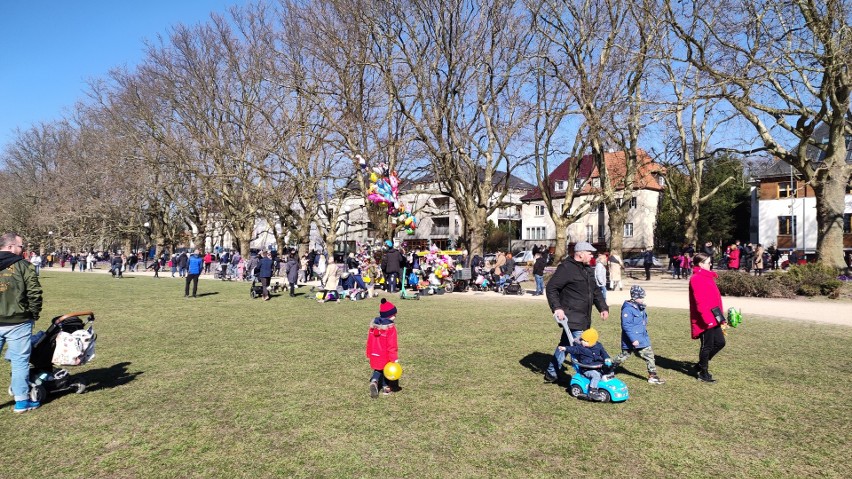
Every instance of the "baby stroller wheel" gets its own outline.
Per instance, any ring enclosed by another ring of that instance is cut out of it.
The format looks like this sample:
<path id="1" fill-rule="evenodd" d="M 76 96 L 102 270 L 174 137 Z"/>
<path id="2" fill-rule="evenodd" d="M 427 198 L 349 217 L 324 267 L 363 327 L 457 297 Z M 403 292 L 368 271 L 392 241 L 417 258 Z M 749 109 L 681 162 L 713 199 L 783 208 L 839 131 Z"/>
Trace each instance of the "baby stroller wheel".
<path id="1" fill-rule="evenodd" d="M 577 384 L 572 384 L 569 390 L 569 394 L 573 397 L 577 397 L 583 394 L 582 388 Z"/>
<path id="2" fill-rule="evenodd" d="M 77 382 L 72 384 L 71 386 L 75 393 L 77 394 L 81 394 L 85 392 L 87 387 L 87 383 L 80 381 Z"/>
<path id="3" fill-rule="evenodd" d="M 39 402 L 43 402 L 47 397 L 47 393 L 46 388 L 42 385 L 34 385 L 30 390 L 29 395 L 31 401 Z"/>
<path id="4" fill-rule="evenodd" d="M 256 299 L 257 297 L 257 295 L 253 287 L 250 291 L 250 296 L 252 299 Z"/>
<path id="5" fill-rule="evenodd" d="M 518 295 L 523 296 L 525 293 L 524 289 L 522 288 L 521 288 L 518 294 Z"/>

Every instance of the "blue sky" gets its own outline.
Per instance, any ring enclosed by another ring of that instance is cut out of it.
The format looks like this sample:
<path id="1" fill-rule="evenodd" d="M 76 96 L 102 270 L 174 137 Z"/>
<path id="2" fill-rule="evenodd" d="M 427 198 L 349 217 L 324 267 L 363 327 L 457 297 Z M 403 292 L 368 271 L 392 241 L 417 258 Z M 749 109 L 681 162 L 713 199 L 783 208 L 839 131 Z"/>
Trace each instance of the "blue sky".
<path id="1" fill-rule="evenodd" d="M 145 39 L 154 40 L 158 34 L 165 34 L 170 26 L 180 23 L 194 24 L 206 21 L 211 12 L 225 13 L 230 5 L 247 3 L 241 0 L 0 0 L 0 151 L 12 140 L 15 127 L 25 129 L 38 122 L 55 120 L 71 109 L 76 101 L 83 98 L 87 79 L 104 77 L 111 68 L 125 65 L 131 67 L 142 59 Z"/>

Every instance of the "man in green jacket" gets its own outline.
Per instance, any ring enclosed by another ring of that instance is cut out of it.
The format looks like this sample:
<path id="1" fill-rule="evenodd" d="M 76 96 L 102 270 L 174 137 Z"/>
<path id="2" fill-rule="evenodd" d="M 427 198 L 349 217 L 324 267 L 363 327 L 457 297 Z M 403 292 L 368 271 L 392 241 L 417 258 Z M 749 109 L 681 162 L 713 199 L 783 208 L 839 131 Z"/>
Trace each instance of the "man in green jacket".
<path id="1" fill-rule="evenodd" d="M 41 403 L 29 400 L 29 362 L 31 350 L 31 338 L 34 323 L 38 318 L 42 308 L 42 290 L 34 266 L 23 258 L 23 239 L 15 233 L 7 233 L 0 236 L 0 352 L 4 345 L 8 344 L 7 358 L 11 363 L 11 388 L 15 401 L 13 412 L 21 413 L 38 408 Z"/>

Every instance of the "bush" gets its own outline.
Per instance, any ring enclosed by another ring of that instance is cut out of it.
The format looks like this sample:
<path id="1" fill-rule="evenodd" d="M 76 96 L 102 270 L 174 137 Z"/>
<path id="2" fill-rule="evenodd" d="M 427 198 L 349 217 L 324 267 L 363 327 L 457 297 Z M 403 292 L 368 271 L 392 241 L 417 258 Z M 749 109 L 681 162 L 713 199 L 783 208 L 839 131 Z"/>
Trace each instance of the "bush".
<path id="1" fill-rule="evenodd" d="M 832 295 L 841 287 L 842 283 L 838 278 L 838 271 L 832 267 L 815 263 L 795 266 L 789 268 L 787 275 L 790 276 L 790 282 L 798 286 L 796 293 L 809 296 L 824 295 Z"/>
<path id="2" fill-rule="evenodd" d="M 821 295 L 836 297 L 842 283 L 837 277 L 837 273 L 832 267 L 816 264 L 808 264 L 789 268 L 788 273 L 778 272 L 769 273 L 762 276 L 753 276 L 741 271 L 728 271 L 720 273 L 718 284 L 720 291 L 723 295 L 775 298 L 793 298 L 797 295 L 814 296 Z"/>
<path id="3" fill-rule="evenodd" d="M 732 296 L 764 297 L 769 298 L 791 298 L 795 297 L 795 290 L 782 283 L 780 278 L 781 274 L 768 274 L 761 276 L 752 276 L 745 272 L 741 271 L 728 271 L 720 273 L 718 284 L 720 291 L 723 295 Z"/>

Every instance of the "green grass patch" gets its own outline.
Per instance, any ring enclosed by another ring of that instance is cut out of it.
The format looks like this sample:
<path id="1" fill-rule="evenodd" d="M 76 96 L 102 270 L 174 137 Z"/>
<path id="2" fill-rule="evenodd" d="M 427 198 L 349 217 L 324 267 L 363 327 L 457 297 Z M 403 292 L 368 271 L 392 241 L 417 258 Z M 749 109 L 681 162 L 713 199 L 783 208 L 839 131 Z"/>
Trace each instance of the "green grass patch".
<path id="1" fill-rule="evenodd" d="M 527 301 L 490 293 L 476 297 L 447 295 L 414 301 L 393 300 L 399 309 L 400 356 L 404 369 L 400 393 L 371 400 L 368 391 L 369 366 L 364 355 L 367 326 L 378 310 L 378 300 L 319 304 L 302 295 L 295 299 L 282 295 L 268 302 L 249 299 L 249 284 L 201 281 L 198 300 L 183 299 L 183 281 L 142 277 L 114 280 L 105 275 L 44 272 L 45 312 L 36 329 L 45 329 L 49 317 L 87 308 L 97 312 L 98 350 L 94 362 L 72 371 L 89 379 L 91 391 L 54 397 L 39 410 L 19 416 L 11 413 L 11 397 L 0 412 L 0 477 L 91 477 L 95 478 L 178 477 L 558 477 L 568 474 L 608 477 L 845 477 L 850 467 L 850 393 L 852 329 L 750 316 L 728 336 L 728 345 L 710 366 L 719 384 L 703 385 L 686 373 L 697 357 L 698 342 L 690 340 L 687 312 L 652 308 L 650 332 L 664 386 L 647 384 L 644 361 L 635 356 L 626 363 L 627 373 L 621 375 L 632 397 L 624 404 L 589 403 L 571 398 L 562 386 L 543 384 L 541 373 L 560 335 L 544 301 Z M 611 321 L 594 320 L 609 353 L 615 355 L 620 345 L 617 315 Z M 8 379 L 8 362 L 1 362 L 0 377 Z"/>

